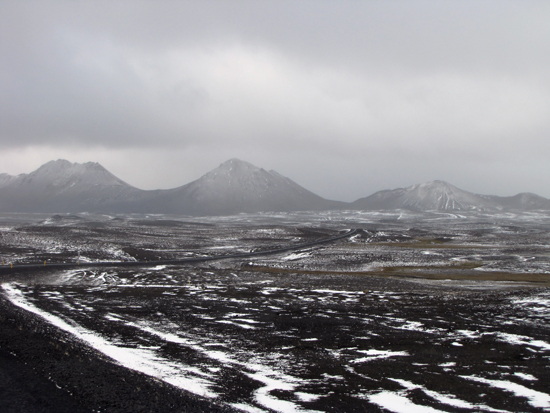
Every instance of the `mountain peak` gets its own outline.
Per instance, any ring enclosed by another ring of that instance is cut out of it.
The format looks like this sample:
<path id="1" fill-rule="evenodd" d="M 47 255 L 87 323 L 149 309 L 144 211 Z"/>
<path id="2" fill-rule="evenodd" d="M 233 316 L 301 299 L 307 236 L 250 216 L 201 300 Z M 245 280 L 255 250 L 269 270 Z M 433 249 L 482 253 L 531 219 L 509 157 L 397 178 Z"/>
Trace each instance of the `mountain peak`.
<path id="1" fill-rule="evenodd" d="M 40 173 L 51 172 L 69 171 L 69 170 L 73 173 L 82 173 L 87 171 L 94 170 L 106 171 L 106 169 L 97 162 L 73 163 L 67 160 L 63 159 L 59 159 L 57 160 L 53 160 L 46 163 L 41 166 L 36 170 L 32 173 L 40 171 Z"/>
<path id="2" fill-rule="evenodd" d="M 412 192 L 416 192 L 425 196 L 427 193 L 432 194 L 432 196 L 445 196 L 452 197 L 456 195 L 464 194 L 464 191 L 449 183 L 441 180 L 435 180 L 413 185 L 404 189 L 407 191 Z"/>
<path id="3" fill-rule="evenodd" d="M 74 164 L 64 159 L 59 159 L 57 160 L 53 160 L 46 163 L 39 167 L 38 170 L 42 169 L 43 170 L 59 169 L 63 169 L 71 167 Z"/>
<path id="4" fill-rule="evenodd" d="M 218 190 L 232 190 L 231 187 L 240 186 L 244 185 L 249 186 L 259 179 L 260 176 L 264 176 L 264 180 L 267 178 L 268 172 L 249 163 L 235 158 L 233 158 L 223 163 L 215 169 L 207 173 L 198 180 L 214 183 L 219 186 Z"/>
<path id="5" fill-rule="evenodd" d="M 393 190 L 380 191 L 368 197 L 355 201 L 353 204 L 361 209 L 407 209 L 421 211 L 483 210 L 496 208 L 495 203 L 488 199 L 480 196 L 460 189 L 444 181 L 438 180 L 427 182 Z"/>
<path id="6" fill-rule="evenodd" d="M 73 163 L 63 159 L 48 162 L 29 174 L 21 176 L 21 184 L 35 186 L 41 188 L 47 188 L 59 190 L 67 190 L 72 187 L 109 186 L 130 186 L 112 174 L 101 165 L 95 162 L 79 163 Z"/>
<path id="7" fill-rule="evenodd" d="M 232 158 L 222 163 L 220 166 L 226 166 L 224 165 L 233 166 L 242 165 L 253 166 L 251 163 L 241 160 L 237 158 Z"/>
<path id="8" fill-rule="evenodd" d="M 434 190 L 455 189 L 459 189 L 458 188 L 451 184 L 445 181 L 439 180 L 432 180 L 434 181 L 429 181 L 422 183 L 413 185 L 407 188 L 414 188 L 418 188 Z"/>
<path id="9" fill-rule="evenodd" d="M 119 204 L 129 203 L 124 198 L 134 199 L 140 191 L 121 180 L 115 176 L 98 163 L 92 162 L 82 163 L 73 163 L 63 159 L 48 162 L 29 174 L 22 174 L 15 177 L 4 176 L 0 178 L 0 187 L 2 191 L 0 198 L 0 208 L 5 210 L 26 211 L 47 211 L 56 212 L 83 211 L 107 209 L 107 204 L 115 208 Z"/>
<path id="10" fill-rule="evenodd" d="M 246 172 L 244 171 L 252 172 L 261 170 L 261 169 L 249 163 L 236 158 L 233 158 L 224 162 L 217 168 L 210 172 L 222 171 L 234 173 L 241 172 Z"/>
<path id="11" fill-rule="evenodd" d="M 177 208 L 191 214 L 224 215 L 242 212 L 277 211 L 321 209 L 320 205 L 330 208 L 333 204 L 299 186 L 291 180 L 275 172 L 263 169 L 241 160 L 234 158 L 223 163 L 217 168 L 207 173 L 198 179 L 173 191 L 174 200 L 169 203 L 174 205 L 173 210 Z"/>

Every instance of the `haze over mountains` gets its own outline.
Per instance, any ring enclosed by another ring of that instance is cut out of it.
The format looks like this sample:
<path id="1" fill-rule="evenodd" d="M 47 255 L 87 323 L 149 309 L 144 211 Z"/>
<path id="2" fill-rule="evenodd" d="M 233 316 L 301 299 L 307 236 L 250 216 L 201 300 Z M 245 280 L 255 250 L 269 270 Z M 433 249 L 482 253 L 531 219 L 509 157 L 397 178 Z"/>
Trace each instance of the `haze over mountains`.
<path id="1" fill-rule="evenodd" d="M 273 171 L 267 171 L 246 162 L 235 159 L 231 159 L 193 182 L 171 190 L 159 191 L 144 206 L 147 211 L 157 211 L 190 215 L 224 215 L 247 212 L 312 210 L 322 210 L 339 208 L 343 203 L 327 200 L 305 189 L 289 179 Z"/>
<path id="2" fill-rule="evenodd" d="M 550 209 L 550 201 L 533 193 L 523 193 L 509 197 L 504 197 L 474 194 L 460 189 L 444 181 L 437 180 L 402 188 L 379 191 L 367 197 L 355 201 L 350 204 L 350 209 L 367 210 L 379 210 L 406 209 L 416 211 L 460 211 L 477 210 L 481 211 L 516 210 L 520 211 L 542 209 Z"/>
<path id="3" fill-rule="evenodd" d="M 382 210 L 405 209 L 417 211 L 457 211 L 550 210 L 550 201 L 535 194 L 524 193 L 509 197 L 503 197 L 473 194 L 442 181 L 435 181 L 392 190 L 384 190 L 350 203 L 328 200 L 313 193 L 274 171 L 267 171 L 251 164 L 237 159 L 231 159 L 198 179 L 180 187 L 167 190 L 142 190 L 125 183 L 97 163 L 78 164 L 62 160 L 48 162 L 33 172 L 14 176 L 0 173 L 0 212 L 43 212 L 164 213 L 191 215 L 227 215 L 250 212 L 278 212 L 287 211 L 348 209 L 359 210 Z"/>

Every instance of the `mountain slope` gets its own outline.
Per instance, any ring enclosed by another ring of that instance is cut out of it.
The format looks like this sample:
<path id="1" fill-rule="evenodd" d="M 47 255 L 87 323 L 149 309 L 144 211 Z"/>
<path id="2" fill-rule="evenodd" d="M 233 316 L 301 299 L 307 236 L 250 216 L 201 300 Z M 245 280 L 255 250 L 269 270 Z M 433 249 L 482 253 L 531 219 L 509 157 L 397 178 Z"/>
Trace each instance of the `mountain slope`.
<path id="1" fill-rule="evenodd" d="M 126 206 L 136 200 L 140 200 L 144 192 L 122 181 L 97 163 L 87 163 L 83 164 L 71 163 L 65 160 L 59 160 L 46 163 L 36 170 L 28 174 L 22 174 L 15 176 L 4 174 L 0 178 L 0 210 L 5 211 L 30 212 L 69 212 L 90 211 L 99 212 L 124 210 Z"/>
<path id="2" fill-rule="evenodd" d="M 62 160 L 48 162 L 33 172 L 14 176 L 0 173 L 0 212 L 53 212 L 150 213 L 168 213 L 188 215 L 229 215 L 238 213 L 344 209 L 371 210 L 383 210 L 406 209 L 418 211 L 503 211 L 550 210 L 550 201 L 535 194 L 523 193 L 509 197 L 479 195 L 468 192 L 442 181 L 434 181 L 399 189 L 381 191 L 351 203 L 326 200 L 274 171 L 267 171 L 251 164 L 237 159 L 231 159 L 193 182 L 174 189 L 145 191 L 134 187 L 119 179 L 97 163 L 78 164 Z"/>
<path id="3" fill-rule="evenodd" d="M 425 183 L 413 185 L 409 187 L 390 190 L 379 191 L 372 195 L 355 201 L 351 205 L 352 209 L 371 210 L 407 209 L 418 211 L 456 211 L 479 210 L 491 210 L 503 208 L 498 201 L 492 198 L 474 194 L 460 189 L 444 181 L 433 181 Z"/>
<path id="4" fill-rule="evenodd" d="M 333 209 L 346 204 L 327 200 L 303 188 L 290 179 L 283 176 L 274 171 L 267 171 L 251 164 L 237 159 L 230 159 L 195 181 L 181 187 L 158 194 L 158 199 L 150 203 L 150 210 L 161 210 L 165 212 L 195 215 L 225 215 L 246 212 L 312 210 Z"/>
<path id="5" fill-rule="evenodd" d="M 499 204 L 503 209 L 523 211 L 538 210 L 545 210 L 550 209 L 550 200 L 532 193 L 521 193 L 514 196 L 507 197 L 491 196 L 487 196 L 487 198 Z"/>
<path id="6" fill-rule="evenodd" d="M 16 176 L 0 174 L 0 211 L 13 212 L 117 212 L 169 213 L 191 215 L 224 215 L 249 212 L 312 210 L 333 209 L 346 204 L 338 202 L 326 200 L 303 188 L 291 180 L 273 171 L 269 172 L 237 159 L 232 159 L 195 181 L 175 189 L 146 191 L 134 187 L 119 179 L 97 163 L 78 164 L 62 160 L 48 162 L 33 172 Z"/>

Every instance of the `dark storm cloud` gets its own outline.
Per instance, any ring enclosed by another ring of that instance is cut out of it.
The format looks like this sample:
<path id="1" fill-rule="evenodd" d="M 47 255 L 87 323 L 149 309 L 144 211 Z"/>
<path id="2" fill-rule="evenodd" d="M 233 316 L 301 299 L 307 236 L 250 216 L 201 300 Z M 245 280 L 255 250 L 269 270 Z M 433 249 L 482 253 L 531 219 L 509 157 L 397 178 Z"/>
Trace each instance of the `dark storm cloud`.
<path id="1" fill-rule="evenodd" d="M 545 194 L 542 176 L 548 175 L 550 84 L 547 74 L 550 67 L 550 3 L 539 1 L 447 1 L 327 2 L 321 1 L 267 2 L 169 2 L 138 1 L 80 2 L 5 2 L 0 3 L 0 146 L 12 155 L 9 165 L 42 162 L 46 156 L 82 158 L 83 149 L 114 172 L 137 179 L 131 183 L 150 187 L 183 184 L 233 155 L 279 171 L 327 197 L 352 199 L 381 188 L 412 184 L 424 179 L 445 179 L 471 190 L 507 193 L 522 188 Z M 166 161 L 155 164 L 153 174 L 134 161 L 153 151 Z M 186 170 L 166 166 L 185 158 Z M 487 177 L 488 164 L 499 172 Z M 304 158 L 311 163 L 307 172 L 303 167 Z M 485 184 L 474 176 L 484 173 Z"/>

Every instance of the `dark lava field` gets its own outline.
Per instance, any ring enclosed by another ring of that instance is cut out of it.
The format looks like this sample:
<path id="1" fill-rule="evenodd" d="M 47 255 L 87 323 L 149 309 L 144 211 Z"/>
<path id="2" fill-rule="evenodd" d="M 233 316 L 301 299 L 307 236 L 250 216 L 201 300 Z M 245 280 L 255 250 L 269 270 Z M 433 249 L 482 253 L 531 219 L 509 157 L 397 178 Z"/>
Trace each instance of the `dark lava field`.
<path id="1" fill-rule="evenodd" d="M 94 411 L 117 412 L 137 411 L 346 412 L 523 412 L 550 411 L 550 216 L 538 213 L 516 214 L 359 213 L 342 211 L 321 213 L 246 214 L 228 217 L 196 218 L 158 215 L 40 215 L 6 214 L 0 217 L 0 285 L 0 411 Z M 334 242 L 263 256 L 223 259 L 223 255 L 269 250 L 329 238 L 354 228 L 360 232 Z M 220 260 L 184 265 L 164 265 L 163 260 L 219 255 Z M 128 267 L 93 267 L 99 261 L 146 261 L 155 265 Z M 69 269 L 48 269 L 48 263 L 77 263 Z M 46 263 L 43 268 L 23 271 L 17 265 Z"/>

